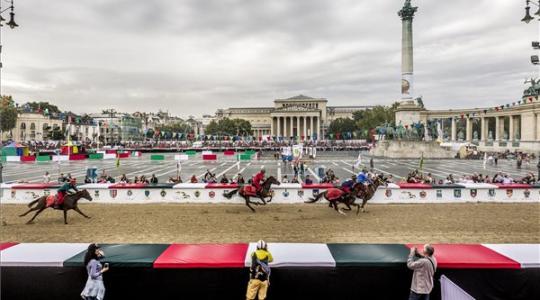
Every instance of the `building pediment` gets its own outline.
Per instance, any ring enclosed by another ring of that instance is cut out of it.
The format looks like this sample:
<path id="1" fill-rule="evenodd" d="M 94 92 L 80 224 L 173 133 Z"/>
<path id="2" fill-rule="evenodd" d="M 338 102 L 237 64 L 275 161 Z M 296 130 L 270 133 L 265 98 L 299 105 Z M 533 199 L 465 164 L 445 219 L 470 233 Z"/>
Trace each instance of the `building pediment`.
<path id="1" fill-rule="evenodd" d="M 274 110 L 276 112 L 302 112 L 315 111 L 319 111 L 319 110 L 311 108 L 300 106 L 288 106 L 284 107 L 279 107 Z"/>

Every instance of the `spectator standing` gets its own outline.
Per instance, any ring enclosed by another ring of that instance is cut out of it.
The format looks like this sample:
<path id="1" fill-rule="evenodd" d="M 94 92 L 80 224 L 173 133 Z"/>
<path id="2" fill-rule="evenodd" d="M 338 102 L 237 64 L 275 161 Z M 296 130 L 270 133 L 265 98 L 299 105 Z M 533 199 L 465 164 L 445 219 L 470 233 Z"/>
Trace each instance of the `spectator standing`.
<path id="1" fill-rule="evenodd" d="M 421 255 L 414 246 L 411 250 L 407 260 L 407 267 L 414 271 L 410 291 L 409 300 L 428 300 L 433 287 L 433 279 L 437 266 L 437 260 L 433 257 L 434 249 L 430 244 L 426 244 Z"/>
<path id="2" fill-rule="evenodd" d="M 60 173 L 60 176 L 58 178 L 58 183 L 63 183 L 67 180 L 63 173 Z"/>
<path id="3" fill-rule="evenodd" d="M 517 166 L 517 169 L 521 169 L 522 165 L 522 158 L 521 154 L 518 154 L 516 162 Z"/>
<path id="4" fill-rule="evenodd" d="M 191 183 L 198 183 L 198 179 L 197 179 L 196 175 L 192 175 L 191 179 L 190 180 Z"/>
<path id="5" fill-rule="evenodd" d="M 540 181 L 540 156 L 537 164 L 538 175 L 537 177 Z"/>
<path id="6" fill-rule="evenodd" d="M 129 183 L 129 180 L 125 174 L 122 174 L 122 175 L 119 181 L 121 183 Z"/>
<path id="7" fill-rule="evenodd" d="M 220 181 L 221 184 L 228 184 L 229 182 L 228 177 L 227 179 L 226 174 L 223 174 L 222 179 Z"/>
<path id="8" fill-rule="evenodd" d="M 305 167 L 304 162 L 301 162 L 300 165 L 300 175 L 303 176 L 304 176 L 305 172 Z"/>
<path id="9" fill-rule="evenodd" d="M 311 175 L 306 175 L 304 182 L 306 184 L 313 184 L 313 182 L 310 176 Z"/>
<path id="10" fill-rule="evenodd" d="M 153 184 L 157 184 L 158 182 L 158 178 L 154 175 L 156 174 L 152 174 L 151 178 L 150 179 L 150 183 Z"/>
<path id="11" fill-rule="evenodd" d="M 103 278 L 102 274 L 109 270 L 108 264 L 102 265 L 99 260 L 103 257 L 104 253 L 97 244 L 90 244 L 85 255 L 84 262 L 87 271 L 88 277 L 85 287 L 81 293 L 81 297 L 86 300 L 103 300 L 105 292 L 105 288 L 103 282 Z"/>
<path id="12" fill-rule="evenodd" d="M 43 177 L 43 183 L 49 183 L 51 180 L 49 173 L 50 172 L 45 172 L 44 176 Z"/>
<path id="13" fill-rule="evenodd" d="M 266 299 L 268 288 L 270 284 L 270 277 L 271 271 L 269 265 L 269 263 L 273 261 L 273 258 L 270 252 L 268 251 L 266 242 L 260 239 L 257 243 L 257 250 L 251 254 L 250 279 L 248 285 L 246 295 L 246 299 L 250 300 L 258 298 L 260 300 Z"/>
<path id="14" fill-rule="evenodd" d="M 287 175 L 284 175 L 281 181 L 281 183 L 289 183 L 289 181 Z"/>
<path id="15" fill-rule="evenodd" d="M 291 183 L 299 183 L 298 177 L 296 176 L 294 176 L 291 181 Z"/>
<path id="16" fill-rule="evenodd" d="M 239 184 L 245 184 L 245 180 L 240 172 L 237 176 L 237 178 L 236 182 Z"/>

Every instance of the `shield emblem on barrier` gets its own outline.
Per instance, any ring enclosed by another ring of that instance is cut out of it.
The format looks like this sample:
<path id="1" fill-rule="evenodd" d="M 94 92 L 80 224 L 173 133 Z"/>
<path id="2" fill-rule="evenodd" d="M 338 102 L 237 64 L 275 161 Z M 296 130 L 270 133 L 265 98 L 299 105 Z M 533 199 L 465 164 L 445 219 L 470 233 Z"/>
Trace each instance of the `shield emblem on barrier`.
<path id="1" fill-rule="evenodd" d="M 200 191 L 196 190 L 194 193 L 194 194 L 197 199 L 200 195 Z"/>
<path id="2" fill-rule="evenodd" d="M 209 193 L 209 197 L 212 198 L 216 197 L 215 196 L 215 192 L 214 191 L 210 191 Z"/>
<path id="3" fill-rule="evenodd" d="M 298 190 L 298 192 L 297 193 L 299 197 L 303 197 L 304 195 L 304 191 L 302 190 Z"/>
<path id="4" fill-rule="evenodd" d="M 289 195 L 289 193 L 286 188 L 282 193 L 282 194 L 284 197 L 288 197 Z"/>
<path id="5" fill-rule="evenodd" d="M 116 198 L 117 194 L 117 190 L 115 189 L 108 191 L 110 192 L 110 196 L 113 198 Z"/>
<path id="6" fill-rule="evenodd" d="M 149 190 L 145 190 L 145 192 L 144 193 L 146 197 L 149 197 L 150 193 L 150 191 Z"/>
<path id="7" fill-rule="evenodd" d="M 438 198 L 442 198 L 442 191 L 443 190 L 439 189 L 437 190 L 436 191 L 436 197 Z"/>
<path id="8" fill-rule="evenodd" d="M 127 192 L 127 196 L 130 197 L 134 194 L 133 193 L 132 190 L 128 190 Z"/>
<path id="9" fill-rule="evenodd" d="M 524 196 L 525 198 L 529 198 L 531 192 L 529 192 L 531 191 L 527 189 L 525 190 L 524 191 Z"/>
<path id="10" fill-rule="evenodd" d="M 471 189 L 470 191 L 470 195 L 473 199 L 474 198 L 477 196 L 477 189 Z"/>
<path id="11" fill-rule="evenodd" d="M 495 189 L 489 189 L 488 192 L 489 197 L 494 197 L 495 195 Z"/>
<path id="12" fill-rule="evenodd" d="M 99 198 L 99 190 L 95 190 L 94 195 L 94 197 Z"/>
<path id="13" fill-rule="evenodd" d="M 16 196 L 16 190 L 12 190 L 11 193 L 11 198 L 15 198 Z"/>
<path id="14" fill-rule="evenodd" d="M 317 189 L 313 189 L 312 191 L 312 195 L 313 197 L 317 197 L 319 193 L 319 190 Z"/>
<path id="15" fill-rule="evenodd" d="M 392 196 L 392 190 L 390 189 L 386 189 L 385 192 L 385 196 L 388 198 Z"/>
<path id="16" fill-rule="evenodd" d="M 506 192 L 507 197 L 510 197 L 508 198 L 512 197 L 513 193 L 513 190 L 511 189 L 507 189 Z"/>
<path id="17" fill-rule="evenodd" d="M 161 190 L 160 195 L 162 196 L 160 197 L 165 197 L 166 195 L 166 191 L 165 190 Z"/>
<path id="18" fill-rule="evenodd" d="M 425 198 L 427 194 L 425 191 L 421 191 L 420 194 L 419 192 L 420 198 Z"/>
<path id="19" fill-rule="evenodd" d="M 461 198 L 461 189 L 454 189 L 454 197 L 457 198 Z"/>

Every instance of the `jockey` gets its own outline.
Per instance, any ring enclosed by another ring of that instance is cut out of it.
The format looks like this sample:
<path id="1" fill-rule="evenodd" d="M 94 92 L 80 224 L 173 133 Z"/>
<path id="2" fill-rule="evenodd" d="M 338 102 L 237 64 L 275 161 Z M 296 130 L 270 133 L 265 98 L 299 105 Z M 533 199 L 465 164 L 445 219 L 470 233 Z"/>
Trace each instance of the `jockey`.
<path id="1" fill-rule="evenodd" d="M 342 183 L 341 188 L 345 193 L 349 193 L 352 189 L 353 186 L 356 182 L 356 177 L 354 176 L 352 176 L 351 179 L 347 180 Z"/>
<path id="2" fill-rule="evenodd" d="M 256 189 L 257 193 L 258 192 L 263 189 L 262 188 L 261 183 L 263 183 L 265 179 L 265 169 L 263 168 L 253 177 L 252 184 Z"/>
<path id="3" fill-rule="evenodd" d="M 71 194 L 73 190 L 78 191 L 77 187 L 76 186 L 76 180 L 77 179 L 73 178 L 68 182 L 66 182 L 58 189 L 57 194 L 57 198 L 56 200 L 55 207 L 57 207 L 61 206 L 64 202 L 64 198 L 67 194 Z"/>
<path id="4" fill-rule="evenodd" d="M 362 170 L 357 176 L 356 181 L 359 183 L 363 183 L 361 184 L 367 185 L 371 183 L 371 180 L 368 178 L 367 171 L 366 169 L 362 169 Z"/>

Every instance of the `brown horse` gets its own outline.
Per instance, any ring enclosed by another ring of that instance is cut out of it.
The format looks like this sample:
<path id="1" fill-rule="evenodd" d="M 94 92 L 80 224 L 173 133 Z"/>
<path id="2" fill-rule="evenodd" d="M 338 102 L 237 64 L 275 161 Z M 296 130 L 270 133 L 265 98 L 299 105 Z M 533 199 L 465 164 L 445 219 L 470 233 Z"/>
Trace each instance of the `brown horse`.
<path id="1" fill-rule="evenodd" d="M 87 190 L 84 189 L 73 194 L 65 195 L 64 199 L 64 203 L 59 207 L 53 209 L 63 210 L 64 216 L 64 224 L 68 224 L 67 221 L 67 211 L 72 209 L 74 210 L 89 220 L 90 217 L 84 214 L 78 207 L 78 200 L 82 198 L 92 201 L 92 198 Z M 29 203 L 28 206 L 30 209 L 26 212 L 18 216 L 22 217 L 33 211 L 37 211 L 34 215 L 26 224 L 32 224 L 35 218 L 44 210 L 48 208 L 46 201 L 48 196 L 41 196 Z M 33 208 L 32 206 L 37 203 Z"/>
<path id="2" fill-rule="evenodd" d="M 227 199 L 231 199 L 232 196 L 237 193 L 244 198 L 246 205 L 255 213 L 255 209 L 249 204 L 260 205 L 260 204 L 264 205 L 268 203 L 266 202 L 271 202 L 273 195 L 271 189 L 270 189 L 272 184 L 280 185 L 280 183 L 275 177 L 271 176 L 266 179 L 262 185 L 262 190 L 256 193 L 256 197 L 260 199 L 263 203 L 253 202 L 250 201 L 250 197 L 253 196 L 254 191 L 254 187 L 250 185 L 244 185 L 239 188 L 223 194 Z M 271 198 L 267 201 L 265 201 L 265 198 Z"/>
<path id="3" fill-rule="evenodd" d="M 366 186 L 360 183 L 356 183 L 353 187 L 352 194 L 356 197 L 352 197 L 353 201 L 357 198 L 362 199 L 362 204 L 361 206 L 362 212 L 366 212 L 365 208 L 368 201 L 372 199 L 379 186 L 386 184 L 386 180 L 380 175 L 375 177 L 374 182 L 369 184 Z"/>
<path id="4" fill-rule="evenodd" d="M 346 205 L 348 211 L 352 210 L 351 206 L 357 207 L 357 215 L 360 208 L 359 204 L 354 203 L 355 199 L 355 193 L 351 192 L 346 192 L 339 188 L 330 188 L 325 191 L 319 194 L 314 198 L 312 198 L 304 203 L 314 203 L 318 201 L 323 198 L 330 202 L 329 206 L 334 208 L 339 214 L 345 215 L 341 208 L 338 208 L 338 204 L 342 203 Z"/>

